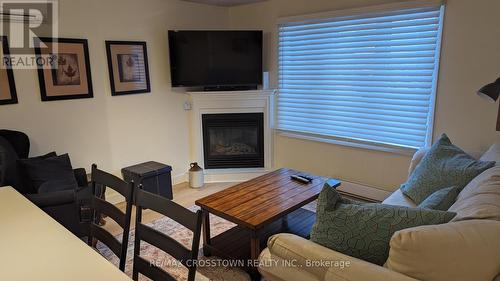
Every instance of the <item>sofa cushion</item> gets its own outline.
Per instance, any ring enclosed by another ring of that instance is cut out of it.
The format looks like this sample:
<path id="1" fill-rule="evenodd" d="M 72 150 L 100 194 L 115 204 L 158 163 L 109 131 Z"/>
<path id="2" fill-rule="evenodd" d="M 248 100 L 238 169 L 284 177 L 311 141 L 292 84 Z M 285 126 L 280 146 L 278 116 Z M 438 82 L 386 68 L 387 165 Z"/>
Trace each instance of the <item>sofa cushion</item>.
<path id="1" fill-rule="evenodd" d="M 419 208 L 424 208 L 444 211 L 448 210 L 453 203 L 454 203 L 456 198 L 460 191 L 457 187 L 449 187 L 447 188 L 441 189 L 435 192 L 426 198 L 423 202 L 418 205 Z"/>
<path id="2" fill-rule="evenodd" d="M 337 191 L 326 183 L 318 198 L 317 211 L 317 218 L 310 235 L 312 241 L 329 248 L 354 257 L 373 263 L 382 265 L 385 261 L 389 252 L 389 240 L 396 231 L 407 228 L 422 225 L 446 223 L 454 217 L 454 213 L 418 208 L 412 208 L 379 204 L 352 204 L 347 200 L 343 199 Z"/>
<path id="3" fill-rule="evenodd" d="M 390 242 L 390 252 L 385 267 L 419 280 L 440 281 L 458 280 L 490 281 L 494 279 L 500 271 L 500 240 L 497 236 L 500 232 L 500 222 L 488 220 L 469 220 L 471 221 L 455 222 L 438 225 L 423 226 L 402 230 L 395 233 Z"/>
<path id="4" fill-rule="evenodd" d="M 458 214 L 452 221 L 457 221 L 471 219 L 483 219 L 500 220 L 500 166 L 495 167 L 487 170 L 478 176 L 468 184 L 458 196 L 456 202 L 448 209 Z"/>
<path id="5" fill-rule="evenodd" d="M 18 160 L 24 167 L 35 189 L 38 191 L 38 188 L 44 183 L 49 181 L 58 180 L 64 180 L 68 182 L 71 181 L 73 186 L 78 186 L 74 175 L 69 156 L 68 154 L 63 154 L 65 155 L 51 157 L 42 159 L 24 159 Z"/>
<path id="6" fill-rule="evenodd" d="M 410 198 L 403 194 L 401 190 L 399 188 L 395 191 L 388 197 L 382 202 L 383 204 L 399 206 L 414 207 L 418 206 L 410 199 Z"/>
<path id="7" fill-rule="evenodd" d="M 480 161 L 476 160 L 472 157 L 456 146 L 452 144 L 447 136 L 444 133 L 439 140 L 435 143 L 432 146 L 422 159 L 408 179 L 406 183 L 401 186 L 402 192 L 417 204 L 419 204 L 436 191 L 443 188 L 454 186 L 461 190 L 474 178 L 485 170 L 494 166 L 496 162 Z"/>
<path id="8" fill-rule="evenodd" d="M 496 165 L 500 165 L 500 142 L 495 142 L 480 158 L 481 161 L 495 161 L 496 163 Z"/>
<path id="9" fill-rule="evenodd" d="M 280 233 L 269 238 L 266 249 L 259 255 L 259 270 L 268 281 L 289 281 L 293 280 L 302 281 L 311 280 L 320 281 L 348 281 L 359 280 L 382 281 L 418 281 L 402 274 L 332 250 L 298 236 L 286 233 Z"/>

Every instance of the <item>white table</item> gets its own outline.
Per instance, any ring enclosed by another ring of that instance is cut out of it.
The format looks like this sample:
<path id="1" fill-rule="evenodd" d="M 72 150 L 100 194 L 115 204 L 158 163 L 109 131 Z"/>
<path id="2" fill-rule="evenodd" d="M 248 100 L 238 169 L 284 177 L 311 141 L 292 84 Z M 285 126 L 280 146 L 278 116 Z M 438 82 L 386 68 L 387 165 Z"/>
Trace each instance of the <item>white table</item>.
<path id="1" fill-rule="evenodd" d="M 0 280 L 19 281 L 35 280 L 40 281 L 125 281 L 131 281 L 129 277 L 74 235 L 11 187 L 0 187 Z"/>

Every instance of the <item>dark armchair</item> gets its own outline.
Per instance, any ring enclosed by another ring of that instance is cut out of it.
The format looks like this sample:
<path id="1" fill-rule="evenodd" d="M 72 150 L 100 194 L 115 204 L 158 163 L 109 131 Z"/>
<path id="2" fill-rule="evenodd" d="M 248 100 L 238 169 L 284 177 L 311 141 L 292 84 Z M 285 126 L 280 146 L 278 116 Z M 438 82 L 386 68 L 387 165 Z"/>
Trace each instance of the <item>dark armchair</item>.
<path id="1" fill-rule="evenodd" d="M 30 146 L 30 142 L 28 136 L 21 132 L 6 130 L 0 130 L 0 186 L 11 186 L 21 193 L 27 198 L 76 235 L 81 237 L 86 235 L 86 230 L 82 228 L 82 206 L 90 199 L 91 193 L 88 184 L 86 171 L 82 168 L 73 170 L 78 186 L 66 185 L 59 185 L 56 183 L 49 183 L 40 187 L 38 191 L 32 190 L 27 184 L 23 174 L 18 167 L 17 159 L 21 159 L 28 158 Z"/>

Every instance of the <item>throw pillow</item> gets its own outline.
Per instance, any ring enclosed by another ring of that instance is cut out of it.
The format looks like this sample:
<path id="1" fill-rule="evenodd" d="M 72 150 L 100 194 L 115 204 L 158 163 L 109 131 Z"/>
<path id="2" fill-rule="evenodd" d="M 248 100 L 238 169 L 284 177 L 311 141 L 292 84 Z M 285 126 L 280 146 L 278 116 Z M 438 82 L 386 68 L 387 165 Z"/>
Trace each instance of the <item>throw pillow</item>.
<path id="1" fill-rule="evenodd" d="M 454 222 L 438 225 L 423 226 L 402 230 L 394 234 L 390 242 L 390 252 L 385 267 L 389 269 L 420 280 L 445 281 L 453 280 L 457 281 L 461 280 L 488 281 L 494 280 L 500 269 L 500 240 L 497 236 L 500 232 L 500 222 L 488 220 L 469 220 L 471 221 Z"/>
<path id="2" fill-rule="evenodd" d="M 418 205 L 434 192 L 445 187 L 454 186 L 461 190 L 473 179 L 482 172 L 494 166 L 495 162 L 477 160 L 467 154 L 457 146 L 453 145 L 447 136 L 444 133 L 439 140 L 434 144 L 422 159 L 408 179 L 408 181 L 401 186 L 401 191 Z"/>
<path id="3" fill-rule="evenodd" d="M 310 235 L 312 241 L 341 253 L 379 265 L 383 265 L 387 258 L 389 251 L 389 242 L 392 236 L 396 231 L 422 225 L 447 223 L 456 215 L 454 213 L 417 208 L 368 203 L 364 204 L 350 204 L 343 200 L 338 192 L 326 183 L 318 198 L 317 211 L 317 218 Z"/>
<path id="4" fill-rule="evenodd" d="M 35 187 L 30 179 L 28 172 L 26 171 L 25 164 L 23 163 L 29 162 L 33 162 L 43 160 L 52 157 L 57 156 L 56 152 L 51 152 L 44 155 L 22 159 L 17 160 L 17 170 L 20 180 L 20 181 L 26 192 L 31 194 L 33 193 L 37 193 L 37 188 Z"/>
<path id="5" fill-rule="evenodd" d="M 77 183 L 74 175 L 69 156 L 68 153 L 60 156 L 55 156 L 43 159 L 31 160 L 29 159 L 19 160 L 24 166 L 30 180 L 36 191 L 44 183 L 49 181 L 58 180 L 64 180 L 67 182 L 72 181 L 77 187 Z"/>
<path id="6" fill-rule="evenodd" d="M 423 208 L 438 210 L 445 211 L 449 209 L 454 203 L 456 198 L 460 191 L 457 187 L 449 187 L 447 188 L 441 189 L 435 192 L 425 199 L 423 202 L 418 205 L 418 207 Z"/>

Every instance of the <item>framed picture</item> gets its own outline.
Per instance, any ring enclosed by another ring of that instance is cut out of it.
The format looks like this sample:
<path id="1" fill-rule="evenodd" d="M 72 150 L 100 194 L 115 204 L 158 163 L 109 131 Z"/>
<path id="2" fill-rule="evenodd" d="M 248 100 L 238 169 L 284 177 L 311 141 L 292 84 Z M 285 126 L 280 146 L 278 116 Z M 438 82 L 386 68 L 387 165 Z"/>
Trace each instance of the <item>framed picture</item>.
<path id="1" fill-rule="evenodd" d="M 0 105 L 11 104 L 19 103 L 18 102 L 13 71 L 5 62 L 6 62 L 5 58 L 8 58 L 10 54 L 9 49 L 7 36 L 0 36 L 1 41 L 0 48 L 1 48 L 0 52 L 2 59 L 2 65 L 0 68 Z"/>
<path id="2" fill-rule="evenodd" d="M 146 42 L 128 41 L 106 41 L 106 46 L 108 65 L 112 96 L 116 96 L 143 93 L 151 92 L 150 85 L 147 52 Z"/>
<path id="3" fill-rule="evenodd" d="M 74 99 L 89 98 L 93 98 L 93 92 L 89 56 L 88 43 L 86 39 L 50 38 L 40 38 L 35 41 L 35 53 L 38 61 L 45 62 L 38 65 L 38 75 L 42 101 L 48 101 Z"/>

